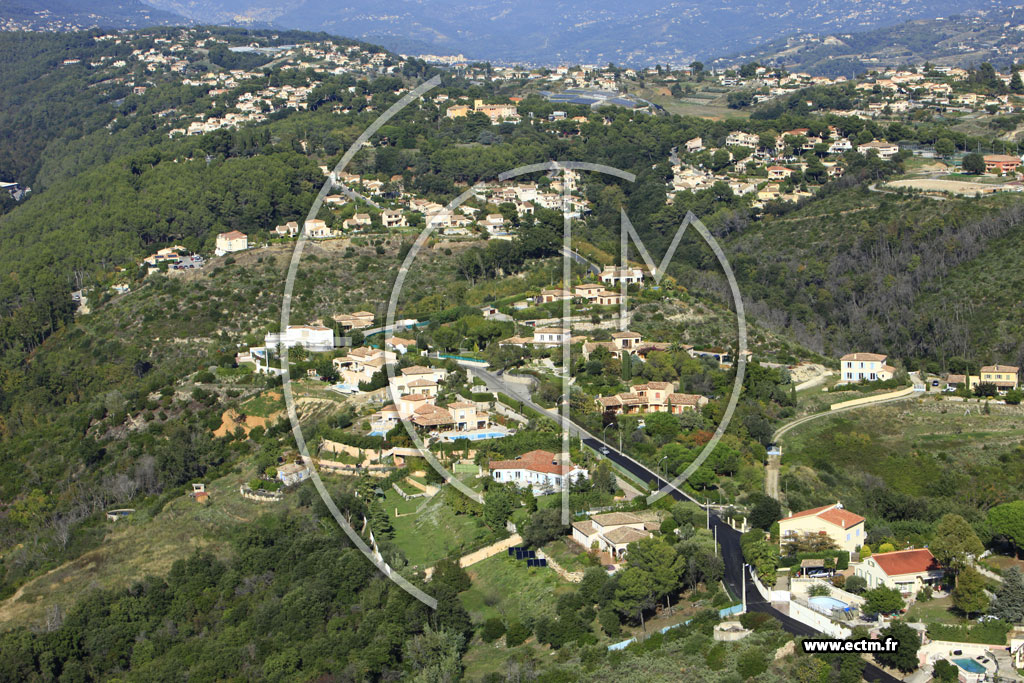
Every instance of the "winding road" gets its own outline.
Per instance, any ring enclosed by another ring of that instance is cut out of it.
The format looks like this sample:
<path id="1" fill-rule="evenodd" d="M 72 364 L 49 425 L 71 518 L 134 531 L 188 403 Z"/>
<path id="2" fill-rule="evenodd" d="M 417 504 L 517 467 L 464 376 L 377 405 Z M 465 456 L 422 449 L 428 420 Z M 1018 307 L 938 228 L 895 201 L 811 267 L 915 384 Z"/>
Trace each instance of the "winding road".
<path id="1" fill-rule="evenodd" d="M 833 410 L 827 410 L 798 418 L 784 425 L 774 432 L 772 438 L 772 443 L 778 443 L 782 436 L 792 429 L 805 423 L 819 418 L 865 407 L 871 407 L 905 400 L 919 396 L 919 391 L 914 392 L 903 396 L 882 399 L 877 401 L 844 407 Z"/>
<path id="2" fill-rule="evenodd" d="M 733 595 L 741 595 L 746 582 L 747 610 L 766 613 L 780 621 L 786 631 L 796 636 L 813 637 L 822 635 L 811 627 L 790 617 L 762 598 L 749 574 L 744 574 L 745 565 L 740 546 L 740 533 L 722 520 L 712 508 L 709 512 L 709 524 L 717 534 L 725 567 L 724 582 Z M 659 488 L 671 484 L 626 454 L 593 435 L 575 423 L 569 422 L 567 428 L 571 434 L 579 437 L 584 444 L 602 455 L 641 481 L 648 482 L 654 481 Z M 490 390 L 499 391 L 520 400 L 526 405 L 561 424 L 562 420 L 560 415 L 537 404 L 531 399 L 527 387 L 505 381 L 501 373 L 473 368 L 473 373 L 481 378 Z M 899 680 L 870 662 L 864 662 L 863 679 L 872 682 L 895 683 Z M 687 500 L 697 504 L 703 509 L 709 509 L 686 492 L 671 486 L 669 493 L 675 500 Z"/>

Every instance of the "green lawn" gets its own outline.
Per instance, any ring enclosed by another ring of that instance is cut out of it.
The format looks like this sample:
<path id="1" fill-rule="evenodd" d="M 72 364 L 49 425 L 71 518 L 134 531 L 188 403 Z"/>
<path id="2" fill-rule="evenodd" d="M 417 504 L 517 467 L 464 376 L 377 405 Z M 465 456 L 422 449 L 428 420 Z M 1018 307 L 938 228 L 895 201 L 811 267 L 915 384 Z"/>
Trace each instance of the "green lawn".
<path id="1" fill-rule="evenodd" d="M 907 612 L 907 620 L 928 623 L 941 623 L 954 625 L 964 623 L 962 619 L 951 611 L 952 600 L 949 596 L 942 598 L 936 598 L 926 602 L 915 602 Z"/>
<path id="2" fill-rule="evenodd" d="M 467 568 L 473 582 L 472 587 L 460 596 L 464 606 L 475 621 L 479 622 L 491 617 L 500 617 L 506 620 L 523 620 L 544 615 L 555 616 L 555 597 L 563 593 L 572 593 L 576 586 L 563 580 L 551 568 L 528 568 L 523 560 L 518 561 L 503 554 L 499 554 Z"/>
<path id="3" fill-rule="evenodd" d="M 1024 572 L 1024 560 L 1014 558 L 1009 556 L 999 555 L 992 555 L 983 559 L 982 563 L 989 566 L 1004 572 L 1014 566 Z"/>
<path id="4" fill-rule="evenodd" d="M 553 559 L 561 566 L 569 572 L 584 571 L 589 567 L 599 565 L 577 544 L 569 541 L 564 537 L 546 544 L 542 549 L 546 555 Z"/>
<path id="5" fill-rule="evenodd" d="M 867 475 L 898 494 L 981 508 L 1004 500 L 1020 498 L 1024 491 L 1024 460 L 1021 456 L 1024 433 L 1024 410 L 1019 406 L 991 406 L 987 415 L 977 405 L 939 400 L 930 397 L 867 407 L 822 417 L 795 428 L 784 437 L 783 480 L 788 479 L 792 505 L 808 505 L 824 496 L 842 495 L 843 502 L 862 513 L 868 510 L 863 483 Z"/>
<path id="6" fill-rule="evenodd" d="M 415 498 L 407 501 L 398 494 L 391 486 L 385 487 L 384 507 L 390 515 L 394 516 L 397 508 L 398 513 L 402 515 L 414 513 L 418 508 L 426 502 L 424 498 Z"/>
<path id="7" fill-rule="evenodd" d="M 282 394 L 279 390 L 274 390 L 262 393 L 244 402 L 241 406 L 241 412 L 247 415 L 251 415 L 259 417 L 268 417 L 276 412 L 283 411 L 285 407 Z"/>
<path id="8" fill-rule="evenodd" d="M 417 514 L 392 519 L 395 532 L 394 543 L 403 550 L 410 564 L 425 568 L 450 555 L 462 555 L 478 547 L 491 533 L 477 518 L 467 515 L 456 515 L 451 508 L 443 503 L 441 494 L 427 501 L 421 498 L 411 502 L 422 505 Z M 393 514 L 395 505 L 389 502 L 389 513 Z"/>

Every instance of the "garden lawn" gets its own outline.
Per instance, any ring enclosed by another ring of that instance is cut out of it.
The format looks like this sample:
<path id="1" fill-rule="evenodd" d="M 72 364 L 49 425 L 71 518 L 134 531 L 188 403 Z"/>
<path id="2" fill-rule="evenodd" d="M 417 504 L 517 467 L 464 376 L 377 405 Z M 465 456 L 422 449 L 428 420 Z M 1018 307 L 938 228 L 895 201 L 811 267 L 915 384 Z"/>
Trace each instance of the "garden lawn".
<path id="1" fill-rule="evenodd" d="M 954 625 L 962 623 L 962 619 L 951 611 L 952 605 L 952 597 L 935 598 L 925 602 L 915 602 L 907 612 L 907 620 L 913 622 L 938 623 Z"/>
<path id="2" fill-rule="evenodd" d="M 418 513 L 393 519 L 392 523 L 395 531 L 394 542 L 404 553 L 410 564 L 423 568 L 431 566 L 439 560 L 451 556 L 460 556 L 478 548 L 492 534 L 478 518 L 468 515 L 457 515 L 444 503 L 439 494 L 425 503 Z M 412 502 L 424 503 L 423 499 L 416 499 Z M 393 504 L 388 512 L 393 514 Z"/>
<path id="3" fill-rule="evenodd" d="M 492 617 L 501 617 L 507 621 L 533 619 L 543 615 L 554 616 L 557 595 L 574 592 L 575 586 L 563 580 L 551 568 L 528 568 L 525 560 L 516 560 L 502 553 L 470 566 L 467 570 L 472 579 L 472 587 L 460 595 L 462 603 L 475 622 L 481 622 Z"/>

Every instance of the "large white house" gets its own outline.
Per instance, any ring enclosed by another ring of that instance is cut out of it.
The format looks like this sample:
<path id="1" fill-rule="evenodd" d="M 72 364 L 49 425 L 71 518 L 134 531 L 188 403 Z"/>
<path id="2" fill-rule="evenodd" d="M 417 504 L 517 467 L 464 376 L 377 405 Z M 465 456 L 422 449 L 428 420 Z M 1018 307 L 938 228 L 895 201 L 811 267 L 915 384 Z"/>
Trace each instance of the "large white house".
<path id="1" fill-rule="evenodd" d="M 600 274 L 599 278 L 605 286 L 611 286 L 620 285 L 623 281 L 627 284 L 642 284 L 644 277 L 642 269 L 631 267 L 624 267 L 606 266 Z"/>
<path id="2" fill-rule="evenodd" d="M 411 366 L 401 369 L 389 383 L 389 388 L 392 400 L 398 401 L 400 397 L 406 394 L 424 394 L 436 398 L 438 391 L 438 385 L 446 379 L 448 373 L 445 369 L 421 366 Z"/>
<path id="3" fill-rule="evenodd" d="M 513 336 L 499 342 L 500 346 L 514 345 L 519 346 L 535 346 L 543 348 L 557 347 L 567 342 L 571 344 L 584 341 L 584 336 L 572 336 L 570 329 L 548 327 L 534 329 L 532 337 Z"/>
<path id="4" fill-rule="evenodd" d="M 218 234 L 216 238 L 215 255 L 220 256 L 225 254 L 244 250 L 248 249 L 248 242 L 247 235 L 239 231 L 238 230 Z"/>
<path id="5" fill-rule="evenodd" d="M 289 325 L 283 333 L 266 333 L 265 338 L 265 347 L 274 348 L 279 345 L 289 349 L 300 346 L 310 351 L 317 352 L 331 351 L 334 347 L 334 330 L 320 325 Z"/>
<path id="6" fill-rule="evenodd" d="M 941 582 L 945 573 L 932 554 L 927 548 L 875 554 L 856 565 L 854 574 L 865 578 L 869 589 L 883 586 L 897 590 L 906 595 L 914 595 L 926 585 L 934 585 Z"/>
<path id="7" fill-rule="evenodd" d="M 887 356 L 883 354 L 867 353 L 850 353 L 841 357 L 841 375 L 837 384 L 854 383 L 865 381 L 883 381 L 892 379 L 895 373 L 895 367 L 886 364 Z"/>
<path id="8" fill-rule="evenodd" d="M 563 485 L 563 477 L 568 485 L 582 478 L 589 478 L 588 470 L 572 463 L 560 465 L 560 456 L 544 450 L 534 450 L 512 460 L 489 461 L 489 470 L 494 481 L 502 483 L 511 482 L 522 488 L 531 487 L 537 494 L 560 489 Z"/>

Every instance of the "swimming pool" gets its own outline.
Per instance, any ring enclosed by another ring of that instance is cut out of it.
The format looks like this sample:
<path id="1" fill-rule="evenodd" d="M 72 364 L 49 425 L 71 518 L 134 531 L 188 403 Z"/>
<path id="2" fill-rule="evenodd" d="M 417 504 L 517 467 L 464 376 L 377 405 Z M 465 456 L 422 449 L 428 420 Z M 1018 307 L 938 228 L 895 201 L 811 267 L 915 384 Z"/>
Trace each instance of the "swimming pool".
<path id="1" fill-rule="evenodd" d="M 509 435 L 505 432 L 484 432 L 482 433 L 458 433 L 445 435 L 446 440 L 450 440 L 467 439 L 473 441 L 491 439 L 502 438 Z"/>
<path id="2" fill-rule="evenodd" d="M 809 603 L 817 610 L 825 614 L 831 614 L 832 610 L 846 610 L 849 606 L 847 603 L 829 596 L 814 596 L 809 599 Z"/>
<path id="3" fill-rule="evenodd" d="M 971 673 L 978 674 L 982 674 L 986 673 L 986 669 L 984 665 L 972 659 L 966 658 L 954 658 L 952 661 L 965 671 Z"/>

